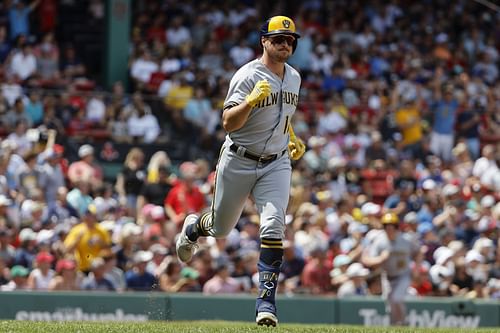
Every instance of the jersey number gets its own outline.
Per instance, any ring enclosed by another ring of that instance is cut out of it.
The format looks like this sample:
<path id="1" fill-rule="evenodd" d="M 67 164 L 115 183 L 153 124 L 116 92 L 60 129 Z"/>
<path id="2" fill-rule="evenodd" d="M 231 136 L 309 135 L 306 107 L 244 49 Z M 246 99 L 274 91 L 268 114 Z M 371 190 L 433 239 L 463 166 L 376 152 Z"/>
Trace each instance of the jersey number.
<path id="1" fill-rule="evenodd" d="M 289 116 L 286 116 L 285 122 L 284 133 L 285 134 L 287 134 L 289 130 Z"/>

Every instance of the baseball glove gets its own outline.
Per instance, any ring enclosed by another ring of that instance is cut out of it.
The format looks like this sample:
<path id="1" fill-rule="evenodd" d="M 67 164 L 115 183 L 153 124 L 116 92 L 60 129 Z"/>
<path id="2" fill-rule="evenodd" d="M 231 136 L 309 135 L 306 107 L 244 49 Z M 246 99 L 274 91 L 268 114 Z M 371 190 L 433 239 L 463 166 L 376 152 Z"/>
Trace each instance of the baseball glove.
<path id="1" fill-rule="evenodd" d="M 290 140 L 288 144 L 288 149 L 290 158 L 293 160 L 297 160 L 301 158 L 305 152 L 306 148 L 305 145 L 301 139 L 296 137 L 293 128 L 290 123 L 289 127 L 290 139 Z"/>

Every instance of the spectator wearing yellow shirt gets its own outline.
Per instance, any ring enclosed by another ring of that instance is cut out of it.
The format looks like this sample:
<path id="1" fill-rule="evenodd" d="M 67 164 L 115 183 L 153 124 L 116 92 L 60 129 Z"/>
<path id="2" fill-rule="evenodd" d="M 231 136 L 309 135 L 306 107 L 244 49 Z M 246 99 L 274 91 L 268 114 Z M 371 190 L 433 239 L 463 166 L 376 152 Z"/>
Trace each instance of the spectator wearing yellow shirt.
<path id="1" fill-rule="evenodd" d="M 95 204 L 90 204 L 82 218 L 83 222 L 76 225 L 71 229 L 64 242 L 65 249 L 68 254 L 73 252 L 79 269 L 83 272 L 88 272 L 90 269 L 92 260 L 99 255 L 101 251 L 111 246 L 111 240 L 108 232 L 98 224 L 96 215 L 97 211 Z"/>
<path id="2" fill-rule="evenodd" d="M 397 126 L 401 132 L 402 136 L 402 143 L 404 151 L 411 155 L 412 158 L 418 155 L 418 154 L 421 149 L 421 143 L 423 136 L 422 120 L 420 110 L 421 102 L 419 97 L 415 97 L 414 99 L 404 98 L 400 104 L 399 101 L 399 97 L 396 97 L 396 101 L 392 105 L 396 107 L 395 120 Z"/>
<path id="3" fill-rule="evenodd" d="M 183 111 L 189 101 L 190 101 L 194 94 L 194 90 L 192 86 L 188 84 L 187 80 L 184 76 L 185 74 L 180 73 L 174 81 L 173 85 L 168 92 L 166 96 L 164 101 L 166 106 L 170 109 L 179 111 Z"/>

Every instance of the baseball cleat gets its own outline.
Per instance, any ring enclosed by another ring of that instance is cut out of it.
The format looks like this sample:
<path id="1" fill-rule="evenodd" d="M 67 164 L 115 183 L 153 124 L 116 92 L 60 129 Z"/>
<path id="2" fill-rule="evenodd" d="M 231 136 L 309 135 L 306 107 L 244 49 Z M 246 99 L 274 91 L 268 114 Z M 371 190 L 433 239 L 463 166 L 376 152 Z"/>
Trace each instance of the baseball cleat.
<path id="1" fill-rule="evenodd" d="M 197 241 L 192 241 L 188 238 L 186 234 L 186 230 L 188 226 L 194 224 L 197 220 L 197 216 L 193 214 L 186 216 L 182 229 L 182 230 L 177 240 L 176 245 L 176 250 L 178 258 L 183 262 L 188 262 L 192 257 L 198 247 Z"/>
<path id="2" fill-rule="evenodd" d="M 257 315 L 256 319 L 256 323 L 260 326 L 271 326 L 276 327 L 278 320 L 276 316 L 272 313 L 268 312 L 259 312 Z"/>

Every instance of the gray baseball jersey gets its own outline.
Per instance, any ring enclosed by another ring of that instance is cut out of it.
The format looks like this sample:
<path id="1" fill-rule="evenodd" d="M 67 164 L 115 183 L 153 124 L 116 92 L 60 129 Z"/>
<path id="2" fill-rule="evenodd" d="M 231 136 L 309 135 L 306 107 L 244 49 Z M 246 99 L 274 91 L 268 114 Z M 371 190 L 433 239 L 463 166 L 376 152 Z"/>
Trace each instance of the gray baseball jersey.
<path id="1" fill-rule="evenodd" d="M 371 246 L 369 250 L 369 256 L 378 256 L 385 250 L 389 251 L 390 255 L 383 267 L 389 277 L 397 277 L 409 273 L 410 269 L 410 264 L 413 253 L 418 250 L 416 245 L 407 234 L 399 232 L 397 235 L 395 240 L 391 242 L 385 233 L 381 233 Z"/>
<path id="2" fill-rule="evenodd" d="M 253 89 L 257 81 L 265 79 L 271 84 L 271 94 L 251 110 L 248 119 L 242 128 L 227 134 L 216 168 L 215 189 L 211 212 L 201 215 L 201 226 L 213 236 L 220 237 L 226 236 L 237 223 L 247 198 L 252 195 L 260 216 L 260 237 L 280 239 L 283 237 L 286 211 L 289 197 L 291 169 L 287 148 L 289 140 L 288 126 L 297 107 L 301 80 L 299 73 L 289 65 L 285 64 L 285 72 L 283 80 L 267 68 L 258 58 L 241 67 L 232 78 L 224 105 L 224 109 L 241 104 Z M 259 162 L 245 156 L 246 151 L 258 156 L 266 157 L 276 155 L 272 162 Z M 236 144 L 240 149 L 233 151 Z"/>

